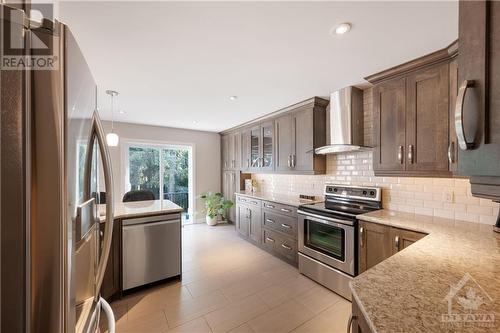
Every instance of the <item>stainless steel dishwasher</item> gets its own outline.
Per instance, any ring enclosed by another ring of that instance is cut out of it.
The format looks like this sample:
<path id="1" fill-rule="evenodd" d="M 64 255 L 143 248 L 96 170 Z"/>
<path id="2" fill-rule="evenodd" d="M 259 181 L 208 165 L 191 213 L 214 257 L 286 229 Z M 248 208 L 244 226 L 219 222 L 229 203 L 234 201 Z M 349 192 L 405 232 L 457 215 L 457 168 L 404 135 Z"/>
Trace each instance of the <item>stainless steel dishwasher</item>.
<path id="1" fill-rule="evenodd" d="M 147 217 L 124 219 L 122 223 L 122 231 L 123 247 L 122 256 L 123 266 L 123 290 L 129 289 L 171 277 L 177 276 L 181 274 L 181 219 L 179 213 Z"/>

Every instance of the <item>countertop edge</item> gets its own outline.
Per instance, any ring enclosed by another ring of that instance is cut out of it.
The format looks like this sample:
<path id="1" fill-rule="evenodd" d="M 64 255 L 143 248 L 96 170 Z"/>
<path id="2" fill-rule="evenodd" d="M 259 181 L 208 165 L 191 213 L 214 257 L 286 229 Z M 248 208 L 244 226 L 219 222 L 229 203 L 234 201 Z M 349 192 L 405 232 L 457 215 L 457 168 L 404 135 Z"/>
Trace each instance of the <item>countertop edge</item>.
<path id="1" fill-rule="evenodd" d="M 184 210 L 181 208 L 179 209 L 170 209 L 152 212 L 133 213 L 125 214 L 119 214 L 114 216 L 114 219 L 132 218 L 139 217 L 144 217 L 161 215 L 166 214 L 180 213 Z"/>
<path id="2" fill-rule="evenodd" d="M 358 307 L 362 313 L 365 321 L 369 326 L 369 327 L 372 332 L 373 333 L 377 333 L 377 331 L 373 323 L 367 313 L 364 307 L 364 305 L 359 298 L 356 291 L 355 290 L 351 284 L 351 282 L 349 282 L 349 286 L 351 290 L 352 297 L 353 297 Z"/>
<path id="3" fill-rule="evenodd" d="M 278 198 L 267 198 L 266 199 L 265 194 L 257 193 L 257 194 L 241 192 L 236 192 L 235 195 L 238 196 L 243 196 L 252 198 L 265 201 L 269 201 L 281 204 L 295 207 L 299 207 L 301 205 L 306 204 L 310 204 L 322 202 L 324 201 L 323 198 L 316 200 L 308 200 L 300 203 L 298 202 L 293 202 Z M 294 200 L 299 200 L 299 198 L 295 196 Z M 287 194 L 283 194 L 284 197 Z"/>
<path id="4" fill-rule="evenodd" d="M 429 234 L 430 232 L 424 228 L 421 228 L 413 226 L 406 225 L 402 223 L 397 223 L 385 221 L 384 220 L 383 218 L 379 218 L 366 215 L 370 213 L 364 213 L 366 214 L 361 214 L 356 216 L 357 219 L 369 222 L 387 226 L 391 226 L 397 228 L 404 229 L 408 230 L 422 233 Z"/>

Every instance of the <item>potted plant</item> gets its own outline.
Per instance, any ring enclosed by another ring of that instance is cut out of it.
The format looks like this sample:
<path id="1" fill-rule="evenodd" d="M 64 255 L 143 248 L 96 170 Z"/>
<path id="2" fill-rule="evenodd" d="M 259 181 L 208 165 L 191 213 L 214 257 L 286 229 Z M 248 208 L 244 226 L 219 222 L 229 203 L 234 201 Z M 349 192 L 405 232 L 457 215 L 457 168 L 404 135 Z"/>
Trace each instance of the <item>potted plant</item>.
<path id="1" fill-rule="evenodd" d="M 233 206 L 233 202 L 230 200 L 226 200 L 221 193 L 214 193 L 211 192 L 204 194 L 200 197 L 205 200 L 206 214 L 206 224 L 213 226 L 217 224 L 217 217 L 221 216 L 225 217 L 227 210 Z"/>

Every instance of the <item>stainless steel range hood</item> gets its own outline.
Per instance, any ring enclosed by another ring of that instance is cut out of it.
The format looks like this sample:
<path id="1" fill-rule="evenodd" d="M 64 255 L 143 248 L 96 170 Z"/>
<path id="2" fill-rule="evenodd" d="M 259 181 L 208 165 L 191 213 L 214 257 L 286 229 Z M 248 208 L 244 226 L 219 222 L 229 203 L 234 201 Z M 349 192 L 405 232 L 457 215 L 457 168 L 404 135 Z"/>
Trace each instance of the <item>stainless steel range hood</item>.
<path id="1" fill-rule="evenodd" d="M 364 146 L 364 130 L 363 107 L 363 91 L 354 87 L 347 87 L 331 93 L 329 106 L 327 112 L 327 145 L 314 150 L 316 154 L 330 154 L 346 152 L 371 150 L 372 147 Z"/>

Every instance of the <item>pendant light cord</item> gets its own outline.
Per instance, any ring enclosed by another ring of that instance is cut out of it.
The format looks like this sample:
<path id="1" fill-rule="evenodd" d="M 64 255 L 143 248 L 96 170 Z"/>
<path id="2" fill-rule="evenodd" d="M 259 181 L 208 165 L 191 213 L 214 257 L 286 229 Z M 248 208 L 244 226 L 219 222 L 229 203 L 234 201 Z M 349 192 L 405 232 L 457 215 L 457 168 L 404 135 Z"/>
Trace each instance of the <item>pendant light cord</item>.
<path id="1" fill-rule="evenodd" d="M 111 103 L 112 119 L 112 127 L 111 132 L 114 132 L 114 94 L 111 94 Z"/>

